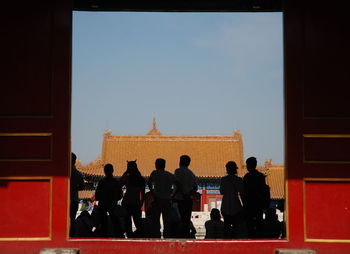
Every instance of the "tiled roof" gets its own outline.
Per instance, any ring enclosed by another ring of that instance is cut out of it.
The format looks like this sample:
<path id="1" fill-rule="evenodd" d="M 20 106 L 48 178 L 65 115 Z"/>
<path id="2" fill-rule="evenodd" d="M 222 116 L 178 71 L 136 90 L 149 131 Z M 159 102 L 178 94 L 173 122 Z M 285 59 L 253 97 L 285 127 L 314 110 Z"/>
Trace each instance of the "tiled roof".
<path id="1" fill-rule="evenodd" d="M 128 160 L 136 160 L 141 174 L 148 177 L 155 168 L 154 163 L 157 158 L 164 158 L 166 161 L 166 170 L 173 172 L 178 167 L 180 155 L 186 154 L 191 157 L 191 163 L 190 167 L 197 176 L 219 177 L 225 175 L 225 164 L 231 160 L 235 161 L 240 169 L 239 174 L 243 176 L 243 146 L 241 136 L 239 132 L 235 132 L 235 135 L 229 136 L 180 136 L 158 135 L 143 135 L 135 136 L 113 135 L 108 134 L 104 136 L 102 153 L 101 158 L 88 166 L 89 170 L 98 165 L 102 167 L 104 163 L 112 163 L 115 169 L 115 175 L 119 176 L 125 171 Z M 88 172 L 91 174 L 103 174 L 102 168 L 95 168 L 95 172 Z"/>
<path id="2" fill-rule="evenodd" d="M 83 191 L 79 191 L 78 194 L 79 199 L 88 199 L 94 197 L 95 193 L 95 190 L 81 190 Z"/>
<path id="3" fill-rule="evenodd" d="M 191 157 L 191 163 L 190 167 L 197 177 L 208 177 L 219 178 L 226 174 L 225 164 L 232 160 L 236 162 L 239 168 L 238 175 L 243 176 L 247 171 L 244 164 L 243 144 L 241 132 L 237 131 L 231 136 L 227 135 L 223 136 L 186 135 L 180 136 L 163 135 L 161 134 L 153 135 L 149 133 L 146 135 L 112 135 L 112 130 L 107 130 L 104 135 L 102 150 L 102 154 L 95 160 L 86 165 L 81 165 L 78 161 L 77 168 L 87 175 L 103 176 L 103 165 L 110 162 L 114 167 L 114 176 L 120 176 L 124 173 L 128 160 L 137 160 L 138 168 L 143 176 L 149 176 L 154 169 L 154 163 L 157 158 L 164 158 L 166 161 L 166 170 L 173 172 L 178 167 L 180 155 L 186 154 Z M 284 165 L 272 165 L 271 158 L 265 162 L 265 166 L 258 169 L 267 175 L 266 182 L 270 186 L 272 198 L 284 198 Z M 156 129 L 155 122 L 152 129 Z"/>
<path id="4" fill-rule="evenodd" d="M 284 165 L 269 165 L 269 168 L 264 168 L 263 173 L 267 175 L 266 178 L 266 182 L 270 187 L 270 189 L 271 197 L 275 199 L 281 199 L 285 197 L 285 189 L 284 191 L 285 185 L 285 172 Z"/>
<path id="5" fill-rule="evenodd" d="M 95 176 L 104 176 L 104 174 L 103 169 L 104 165 L 102 161 L 100 155 L 97 159 L 85 165 L 80 164 L 80 160 L 77 160 L 76 166 L 78 170 L 85 174 Z"/>

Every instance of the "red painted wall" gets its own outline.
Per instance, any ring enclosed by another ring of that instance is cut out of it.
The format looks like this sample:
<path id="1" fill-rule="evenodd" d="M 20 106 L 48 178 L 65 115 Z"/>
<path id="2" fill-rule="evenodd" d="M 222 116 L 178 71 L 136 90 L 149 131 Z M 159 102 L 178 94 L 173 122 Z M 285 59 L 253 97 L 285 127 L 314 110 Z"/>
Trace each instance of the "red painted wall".
<path id="1" fill-rule="evenodd" d="M 231 241 L 182 241 L 82 239 L 71 240 L 67 239 L 68 225 L 68 186 L 70 138 L 71 8 L 73 3 L 69 0 L 29 2 L 22 0 L 5 2 L 1 16 L 3 49 L 2 56 L 0 106 L 0 191 L 3 217 L 0 222 L 0 253 L 38 253 L 41 248 L 56 247 L 71 247 L 80 248 L 82 254 L 117 253 L 131 254 L 136 253 L 242 253 L 272 254 L 277 248 L 309 248 L 321 253 L 345 254 L 350 252 L 350 238 L 348 228 L 344 226 L 349 218 L 348 210 L 349 202 L 346 198 L 348 193 L 350 155 L 343 150 L 349 150 L 350 120 L 348 69 L 349 50 L 348 21 L 342 7 L 325 5 L 316 0 L 304 1 L 285 1 L 284 33 L 285 65 L 286 164 L 287 173 L 287 240 Z M 34 198 L 40 198 L 42 203 L 38 203 Z M 21 205 L 28 207 L 24 212 Z M 335 211 L 335 216 L 328 216 Z"/>

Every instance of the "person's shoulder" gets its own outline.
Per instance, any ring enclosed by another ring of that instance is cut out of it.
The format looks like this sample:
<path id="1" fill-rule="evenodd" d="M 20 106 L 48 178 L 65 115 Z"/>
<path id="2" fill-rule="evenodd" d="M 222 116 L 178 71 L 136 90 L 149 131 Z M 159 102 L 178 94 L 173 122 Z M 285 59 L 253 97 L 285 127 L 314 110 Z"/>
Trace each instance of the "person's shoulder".
<path id="1" fill-rule="evenodd" d="M 255 170 L 253 171 L 249 171 L 243 176 L 246 177 L 250 177 L 254 175 Z"/>
<path id="2" fill-rule="evenodd" d="M 221 181 L 224 182 L 228 180 L 229 179 L 229 175 L 224 175 L 226 176 L 221 177 Z"/>
<path id="3" fill-rule="evenodd" d="M 174 174 L 176 177 L 181 177 L 179 178 L 183 177 L 184 173 L 184 169 L 180 167 L 180 168 L 175 169 Z"/>
<path id="4" fill-rule="evenodd" d="M 243 181 L 243 178 L 238 176 L 234 175 L 234 178 L 235 180 L 240 182 Z"/>
<path id="5" fill-rule="evenodd" d="M 105 178 L 103 178 L 98 181 L 98 186 L 104 185 L 105 181 Z"/>
<path id="6" fill-rule="evenodd" d="M 188 172 L 194 176 L 195 176 L 194 172 L 190 169 L 188 168 L 187 167 L 187 172 Z"/>
<path id="7" fill-rule="evenodd" d="M 263 176 L 265 175 L 258 170 L 256 169 L 252 170 L 249 172 L 250 175 L 255 176 Z"/>
<path id="8" fill-rule="evenodd" d="M 145 177 L 141 176 L 139 176 L 139 181 L 143 183 L 147 182 L 146 181 Z"/>
<path id="9" fill-rule="evenodd" d="M 74 166 L 72 166 L 71 170 L 72 174 L 78 175 L 82 175 L 82 173 Z"/>
<path id="10" fill-rule="evenodd" d="M 189 175 L 195 176 L 195 175 L 191 169 L 187 167 L 181 167 L 175 170 L 175 175 L 176 173 L 180 174 Z"/>
<path id="11" fill-rule="evenodd" d="M 74 169 L 76 169 L 76 173 L 81 176 L 83 176 L 82 172 L 80 171 L 76 168 Z"/>
<path id="12" fill-rule="evenodd" d="M 229 187 L 230 185 L 231 180 L 229 179 L 229 175 L 225 175 L 227 176 L 222 177 L 220 183 L 220 188 L 222 188 L 226 189 L 228 185 Z"/>
<path id="13" fill-rule="evenodd" d="M 102 183 L 106 181 L 106 177 L 104 177 L 98 181 L 100 182 L 98 183 Z"/>
<path id="14" fill-rule="evenodd" d="M 106 177 L 102 180 L 105 180 L 103 181 L 109 184 L 118 184 L 119 185 L 120 184 L 119 180 L 114 177 Z"/>
<path id="15" fill-rule="evenodd" d="M 225 224 L 224 223 L 221 219 L 219 220 L 214 220 L 213 223 L 218 226 Z"/>
<path id="16" fill-rule="evenodd" d="M 251 171 L 247 173 L 244 175 L 243 180 L 254 181 L 254 179 L 256 179 L 258 175 L 257 176 L 257 172 L 256 174 L 257 170 L 253 170 L 255 171 Z"/>
<path id="17" fill-rule="evenodd" d="M 174 177 L 175 179 L 175 175 L 172 173 L 168 171 L 164 171 L 164 174 L 168 177 L 173 179 Z"/>
<path id="18" fill-rule="evenodd" d="M 129 177 L 129 173 L 128 172 L 124 172 L 120 179 L 125 179 Z"/>
<path id="19" fill-rule="evenodd" d="M 264 176 L 266 175 L 261 172 L 257 170 L 256 170 L 255 174 L 257 178 L 262 179 L 260 180 L 264 180 L 266 176 Z"/>

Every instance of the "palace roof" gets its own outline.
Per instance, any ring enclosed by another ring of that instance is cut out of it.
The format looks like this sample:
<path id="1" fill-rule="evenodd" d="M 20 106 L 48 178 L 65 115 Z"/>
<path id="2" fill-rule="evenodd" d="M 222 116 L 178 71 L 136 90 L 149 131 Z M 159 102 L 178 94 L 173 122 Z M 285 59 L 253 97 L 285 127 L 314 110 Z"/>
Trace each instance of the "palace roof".
<path id="1" fill-rule="evenodd" d="M 86 175 L 95 176 L 104 176 L 103 170 L 104 164 L 111 163 L 114 167 L 114 175 L 118 177 L 124 173 L 127 165 L 127 161 L 137 160 L 138 167 L 142 175 L 147 177 L 155 168 L 154 163 L 157 158 L 164 158 L 166 161 L 166 170 L 172 173 L 179 165 L 179 156 L 186 154 L 191 157 L 190 168 L 197 177 L 206 178 L 219 178 L 226 174 L 225 164 L 229 161 L 236 161 L 238 168 L 238 175 L 242 177 L 247 172 L 244 162 L 243 145 L 242 134 L 237 130 L 233 132 L 233 135 L 164 135 L 157 129 L 155 119 L 153 119 L 153 128 L 145 135 L 112 135 L 112 130 L 107 130 L 103 135 L 102 154 L 95 160 L 86 165 L 81 165 L 78 161 L 77 168 Z M 283 165 L 276 166 L 271 164 L 271 160 L 267 160 L 264 167 L 258 169 L 267 175 L 266 181 L 271 188 L 271 196 L 274 198 L 280 198 L 284 197 L 284 169 Z"/>
<path id="2" fill-rule="evenodd" d="M 243 168 L 243 147 L 242 136 L 239 131 L 235 131 L 233 135 L 162 135 L 157 129 L 154 120 L 152 130 L 146 135 L 113 135 L 110 130 L 106 131 L 104 135 L 101 156 L 94 161 L 84 166 L 79 166 L 80 170 L 86 174 L 95 175 L 103 175 L 103 165 L 109 163 L 113 165 L 115 170 L 113 175 L 118 176 L 123 174 L 126 168 L 127 161 L 137 160 L 138 167 L 142 175 L 147 176 L 155 169 L 154 163 L 157 158 L 164 158 L 166 161 L 166 171 L 173 172 L 179 165 L 179 157 L 185 154 L 189 155 L 191 159 L 190 167 L 197 177 L 220 177 L 226 174 L 225 164 L 229 161 L 235 161 L 239 168 L 239 175 L 243 175 L 245 172 Z"/>

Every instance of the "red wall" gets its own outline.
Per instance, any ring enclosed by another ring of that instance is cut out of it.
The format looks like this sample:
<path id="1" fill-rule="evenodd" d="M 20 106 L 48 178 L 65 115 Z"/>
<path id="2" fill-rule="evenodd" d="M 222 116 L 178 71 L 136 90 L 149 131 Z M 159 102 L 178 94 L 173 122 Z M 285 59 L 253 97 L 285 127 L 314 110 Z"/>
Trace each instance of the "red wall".
<path id="1" fill-rule="evenodd" d="M 348 195 L 350 154 L 343 151 L 350 151 L 350 108 L 348 104 L 349 84 L 348 66 L 349 53 L 348 19 L 343 7 L 325 5 L 318 1 L 285 1 L 284 33 L 285 67 L 286 160 L 287 176 L 287 240 L 231 241 L 173 241 L 141 240 L 137 241 L 117 240 L 71 240 L 67 239 L 68 225 L 68 181 L 70 145 L 71 35 L 71 0 L 28 2 L 24 1 L 8 1 L 2 5 L 2 56 L 0 106 L 0 187 L 2 214 L 0 225 L 0 253 L 38 253 L 41 248 L 54 247 L 77 247 L 85 254 L 94 253 L 203 253 L 270 253 L 279 248 L 309 248 L 321 253 L 345 254 L 350 252 L 350 241 L 349 230 L 346 226 L 349 219 L 349 206 Z"/>

